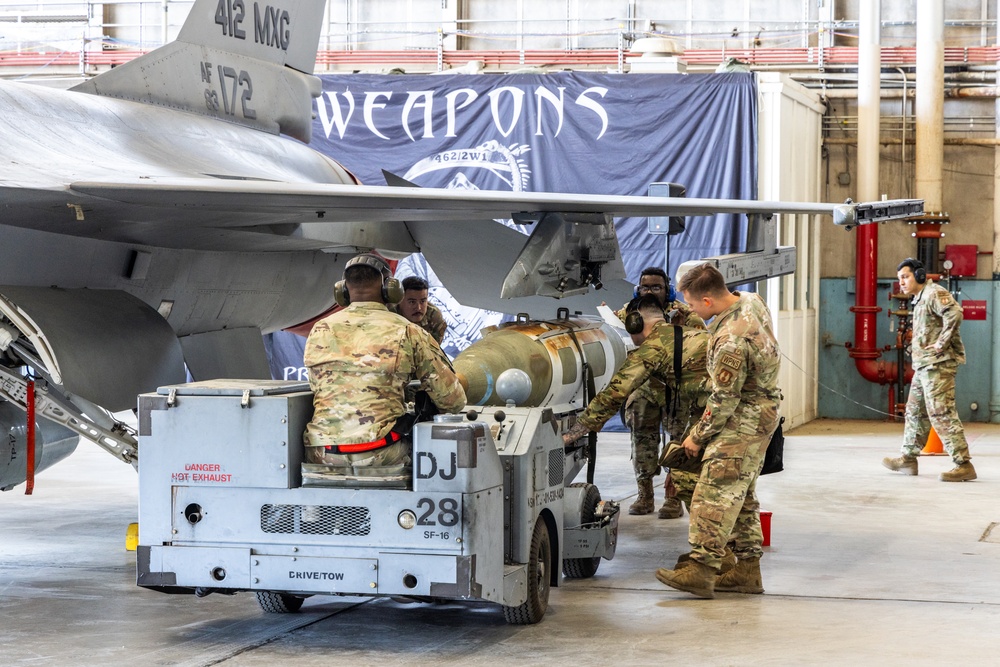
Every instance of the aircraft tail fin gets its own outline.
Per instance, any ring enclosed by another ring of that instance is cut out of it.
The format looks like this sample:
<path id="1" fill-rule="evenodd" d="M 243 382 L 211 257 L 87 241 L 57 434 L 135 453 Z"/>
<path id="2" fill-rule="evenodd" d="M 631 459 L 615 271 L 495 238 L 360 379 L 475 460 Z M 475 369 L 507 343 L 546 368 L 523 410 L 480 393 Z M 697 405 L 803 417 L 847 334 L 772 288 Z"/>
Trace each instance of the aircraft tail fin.
<path id="1" fill-rule="evenodd" d="M 282 0 L 280 5 L 270 3 L 277 0 L 195 0 L 189 15 L 175 41 L 74 87 L 76 91 L 163 106 L 210 116 L 277 134 L 285 134 L 308 142 L 311 134 L 312 99 L 321 93 L 321 83 L 313 73 L 325 6 L 324 0 Z"/>

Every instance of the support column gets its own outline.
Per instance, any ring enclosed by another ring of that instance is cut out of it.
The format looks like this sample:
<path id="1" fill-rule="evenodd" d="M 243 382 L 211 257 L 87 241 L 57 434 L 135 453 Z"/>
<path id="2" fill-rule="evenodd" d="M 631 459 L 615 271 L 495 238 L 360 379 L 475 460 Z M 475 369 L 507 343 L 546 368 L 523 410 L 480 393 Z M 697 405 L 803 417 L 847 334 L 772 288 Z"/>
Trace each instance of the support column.
<path id="1" fill-rule="evenodd" d="M 992 283 L 992 309 L 990 315 L 992 320 L 991 343 L 991 365 L 992 369 L 991 380 L 989 410 L 989 421 L 993 423 L 1000 423 L 1000 353 L 1000 294 L 1000 143 L 994 150 L 994 200 L 993 223 L 993 250 L 991 271 Z M 995 131 L 997 139 L 1000 140 L 1000 96 L 995 103 Z"/>
<path id="2" fill-rule="evenodd" d="M 943 117 L 944 95 L 944 0 L 920 0 L 917 4 L 916 109 L 916 154 L 915 167 L 916 197 L 925 200 L 925 211 L 929 213 L 943 213 Z"/>
<path id="3" fill-rule="evenodd" d="M 446 0 L 442 1 L 441 28 L 443 36 L 442 41 L 442 48 L 447 51 L 455 51 L 459 49 L 457 32 L 459 28 L 459 20 L 465 17 L 461 15 L 461 7 L 463 3 L 459 0 Z"/>

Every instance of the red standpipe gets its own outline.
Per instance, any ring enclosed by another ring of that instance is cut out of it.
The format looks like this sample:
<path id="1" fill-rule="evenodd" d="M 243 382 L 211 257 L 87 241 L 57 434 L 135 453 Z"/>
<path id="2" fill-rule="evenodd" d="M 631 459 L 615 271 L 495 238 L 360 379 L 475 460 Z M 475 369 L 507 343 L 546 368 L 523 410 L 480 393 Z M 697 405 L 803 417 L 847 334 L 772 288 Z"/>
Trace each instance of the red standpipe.
<path id="1" fill-rule="evenodd" d="M 27 414 L 26 431 L 26 448 L 27 452 L 26 469 L 26 488 L 25 495 L 31 495 L 34 487 L 36 434 L 35 433 L 35 384 L 33 380 L 28 380 L 26 392 L 26 410 Z"/>
<path id="2" fill-rule="evenodd" d="M 855 315 L 855 341 L 852 347 L 849 343 L 849 354 L 855 361 L 857 370 L 863 378 L 871 382 L 890 385 L 889 398 L 891 409 L 895 405 L 892 390 L 897 378 L 897 363 L 880 360 L 882 353 L 876 346 L 876 315 L 883 309 L 876 305 L 877 291 L 878 224 L 857 226 L 856 249 L 856 303 L 850 309 Z M 907 367 L 905 371 L 905 379 L 908 383 L 912 377 L 912 369 Z"/>

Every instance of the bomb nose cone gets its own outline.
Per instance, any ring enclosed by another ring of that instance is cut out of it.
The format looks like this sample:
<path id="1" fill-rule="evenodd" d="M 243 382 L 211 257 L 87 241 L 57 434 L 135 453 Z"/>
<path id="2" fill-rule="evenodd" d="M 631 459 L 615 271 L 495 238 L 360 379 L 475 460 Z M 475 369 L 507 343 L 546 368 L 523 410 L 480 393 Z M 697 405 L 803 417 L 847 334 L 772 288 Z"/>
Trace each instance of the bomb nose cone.
<path id="1" fill-rule="evenodd" d="M 516 368 L 511 368 L 502 372 L 497 379 L 496 386 L 496 393 L 501 400 L 506 404 L 511 402 L 515 405 L 520 405 L 526 402 L 530 396 L 532 391 L 532 384 L 531 379 L 527 373 L 520 369 Z"/>

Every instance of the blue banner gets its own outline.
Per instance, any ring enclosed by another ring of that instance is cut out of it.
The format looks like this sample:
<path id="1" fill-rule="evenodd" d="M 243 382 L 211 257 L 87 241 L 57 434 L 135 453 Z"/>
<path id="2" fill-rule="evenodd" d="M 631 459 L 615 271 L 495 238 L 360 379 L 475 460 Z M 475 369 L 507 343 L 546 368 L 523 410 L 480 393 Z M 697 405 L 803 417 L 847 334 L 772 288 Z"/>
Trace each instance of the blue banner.
<path id="1" fill-rule="evenodd" d="M 634 195 L 646 195 L 650 183 L 673 182 L 684 185 L 690 198 L 756 199 L 756 138 L 757 86 L 751 73 L 701 74 L 600 74 L 584 72 L 561 72 L 543 75 L 322 75 L 323 93 L 317 100 L 312 146 L 341 163 L 365 184 L 384 185 L 382 169 L 425 187 Z M 666 267 L 670 276 L 683 261 L 744 250 L 746 224 L 737 214 L 688 218 L 686 232 L 670 238 L 668 269 L 665 236 L 649 233 L 646 217 L 618 219 L 616 226 L 628 279 L 635 281 L 645 266 Z M 483 326 L 501 321 L 505 315 L 464 308 L 452 300 L 422 257 L 416 255 L 400 263 L 397 276 L 419 275 L 430 280 L 431 298 L 443 311 L 451 327 L 442 347 L 453 356 L 475 339 Z M 269 345 L 275 377 L 295 375 L 298 342 L 285 354 L 280 343 Z"/>

